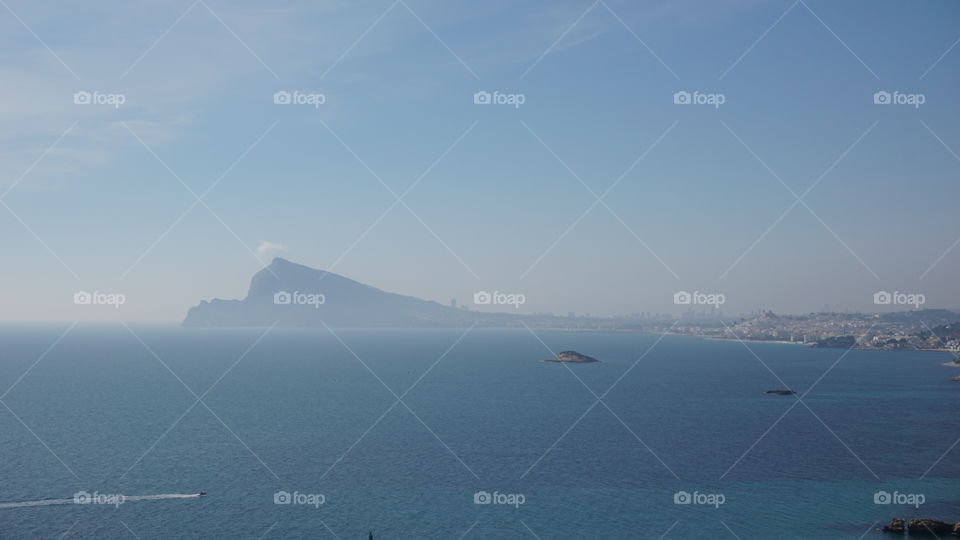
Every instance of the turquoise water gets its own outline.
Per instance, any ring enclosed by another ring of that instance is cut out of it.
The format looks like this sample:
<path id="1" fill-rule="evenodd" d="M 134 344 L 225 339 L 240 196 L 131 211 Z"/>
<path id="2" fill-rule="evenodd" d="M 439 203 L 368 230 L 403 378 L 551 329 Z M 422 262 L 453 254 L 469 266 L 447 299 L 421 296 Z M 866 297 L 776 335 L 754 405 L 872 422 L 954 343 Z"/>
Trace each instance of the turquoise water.
<path id="1" fill-rule="evenodd" d="M 66 498 L 65 504 L 0 505 L 0 537 L 151 538 L 366 538 L 371 529 L 377 538 L 641 538 L 823 538 L 881 537 L 871 530 L 898 515 L 960 520 L 960 448 L 946 453 L 960 435 L 956 414 L 960 383 L 950 381 L 960 370 L 940 365 L 950 357 L 942 353 L 851 351 L 825 374 L 845 351 L 750 342 L 757 358 L 740 343 L 656 335 L 537 332 L 552 351 L 571 349 L 602 359 L 600 364 L 566 366 L 539 362 L 552 354 L 528 331 L 472 330 L 430 369 L 461 335 L 461 330 L 337 330 L 341 342 L 327 331 L 273 330 L 255 344 L 262 330 L 207 330 L 138 326 L 131 328 L 158 358 L 120 324 L 113 326 L 78 326 L 31 368 L 67 326 L 7 326 L 0 328 L 0 393 L 12 386 L 0 407 L 0 504 Z M 206 497 L 130 500 L 120 505 L 70 504 L 76 491 L 129 496 L 208 493 Z M 875 491 L 924 495 L 922 507 L 874 504 Z M 474 504 L 477 491 L 522 495 L 522 505 Z M 323 505 L 273 503 L 278 491 L 323 495 Z M 723 505 L 674 504 L 675 492 L 723 497 Z M 787 386 L 802 393 L 823 376 L 801 405 L 792 396 L 767 396 L 765 390 Z"/>

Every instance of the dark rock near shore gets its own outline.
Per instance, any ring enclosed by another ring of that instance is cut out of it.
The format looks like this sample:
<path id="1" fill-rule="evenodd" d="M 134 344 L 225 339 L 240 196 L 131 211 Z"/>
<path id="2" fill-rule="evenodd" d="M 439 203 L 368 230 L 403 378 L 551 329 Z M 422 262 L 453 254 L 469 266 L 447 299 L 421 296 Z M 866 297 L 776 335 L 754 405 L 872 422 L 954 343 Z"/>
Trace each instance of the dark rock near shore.
<path id="1" fill-rule="evenodd" d="M 958 524 L 925 518 L 913 518 L 908 521 L 908 531 L 910 535 L 933 535 L 938 536 L 942 534 L 951 534 L 956 532 Z"/>
<path id="2" fill-rule="evenodd" d="M 882 528 L 882 531 L 886 532 L 890 532 L 904 534 L 906 531 L 906 524 L 904 519 L 900 518 L 893 518 L 890 523 Z"/>
<path id="3" fill-rule="evenodd" d="M 911 536 L 929 536 L 940 537 L 940 535 L 949 535 L 960 536 L 960 522 L 955 523 L 926 518 L 912 518 L 908 520 L 900 518 L 893 518 L 889 524 L 882 527 L 881 531 L 902 534 L 908 533 Z"/>
<path id="4" fill-rule="evenodd" d="M 552 358 L 545 360 L 547 362 L 576 363 L 592 363 L 599 362 L 599 360 L 589 356 L 584 355 L 575 351 L 562 351 Z"/>

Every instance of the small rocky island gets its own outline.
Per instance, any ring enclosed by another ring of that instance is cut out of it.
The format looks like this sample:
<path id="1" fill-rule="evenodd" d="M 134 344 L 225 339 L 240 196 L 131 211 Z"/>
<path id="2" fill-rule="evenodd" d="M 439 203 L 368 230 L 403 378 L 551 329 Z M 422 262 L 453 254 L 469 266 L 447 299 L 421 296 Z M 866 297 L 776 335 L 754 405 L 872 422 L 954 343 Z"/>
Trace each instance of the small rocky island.
<path id="1" fill-rule="evenodd" d="M 884 526 L 881 530 L 890 533 L 926 536 L 931 535 L 938 538 L 942 535 L 949 535 L 960 536 L 960 522 L 947 522 L 925 518 L 914 518 L 910 519 L 894 518 L 889 524 Z"/>
<path id="2" fill-rule="evenodd" d="M 552 358 L 545 360 L 545 362 L 576 363 L 591 363 L 600 362 L 598 359 L 584 355 L 575 351 L 562 351 Z"/>

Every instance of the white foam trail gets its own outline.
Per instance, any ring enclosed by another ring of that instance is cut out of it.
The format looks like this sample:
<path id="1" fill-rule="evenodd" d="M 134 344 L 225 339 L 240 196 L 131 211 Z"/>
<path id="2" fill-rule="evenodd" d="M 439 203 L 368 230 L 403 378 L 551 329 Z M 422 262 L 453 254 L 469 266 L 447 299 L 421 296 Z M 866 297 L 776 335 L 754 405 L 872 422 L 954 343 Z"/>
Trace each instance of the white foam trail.
<path id="1" fill-rule="evenodd" d="M 12 502 L 0 503 L 0 509 L 57 505 L 77 504 L 71 499 L 49 499 L 32 501 Z M 147 500 L 178 499 L 198 498 L 202 496 L 197 493 L 191 494 L 180 494 L 173 493 L 169 494 L 141 495 L 127 496 L 123 496 L 123 502 Z M 103 506 L 101 505 L 81 504 L 84 506 Z"/>
<path id="2" fill-rule="evenodd" d="M 195 493 L 196 494 L 161 494 L 151 495 L 129 496 L 125 496 L 126 501 L 148 500 L 167 499 L 196 498 L 200 497 L 200 495 Z"/>
<path id="3" fill-rule="evenodd" d="M 48 499 L 46 500 L 16 502 L 0 503 L 0 508 L 14 508 L 25 507 L 42 506 L 53 505 L 72 504 L 74 503 L 73 499 Z"/>

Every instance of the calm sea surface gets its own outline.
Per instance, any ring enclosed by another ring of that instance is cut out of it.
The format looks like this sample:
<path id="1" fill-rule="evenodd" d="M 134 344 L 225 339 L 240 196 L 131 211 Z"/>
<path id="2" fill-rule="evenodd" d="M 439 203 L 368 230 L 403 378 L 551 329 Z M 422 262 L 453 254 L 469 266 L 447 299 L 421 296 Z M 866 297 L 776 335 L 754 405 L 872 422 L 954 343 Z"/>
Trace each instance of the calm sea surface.
<path id="1" fill-rule="evenodd" d="M 273 330 L 204 330 L 118 325 L 79 325 L 49 349 L 68 326 L 0 326 L 0 442 L 0 538 L 331 538 L 356 539 L 439 538 L 804 538 L 881 538 L 873 529 L 895 517 L 924 516 L 960 522 L 960 455 L 958 414 L 960 369 L 942 366 L 950 357 L 944 353 L 819 350 L 790 345 L 726 342 L 657 335 L 538 332 L 485 330 L 378 330 Z M 568 366 L 540 361 L 568 348 L 599 358 L 603 363 Z M 79 491 L 109 502 L 116 493 L 131 497 L 122 504 L 71 504 Z M 875 493 L 883 491 L 903 502 L 922 496 L 923 505 L 875 504 Z M 808 395 L 803 398 L 765 395 L 766 390 L 788 387 Z M 205 491 L 206 497 L 173 497 Z"/>

